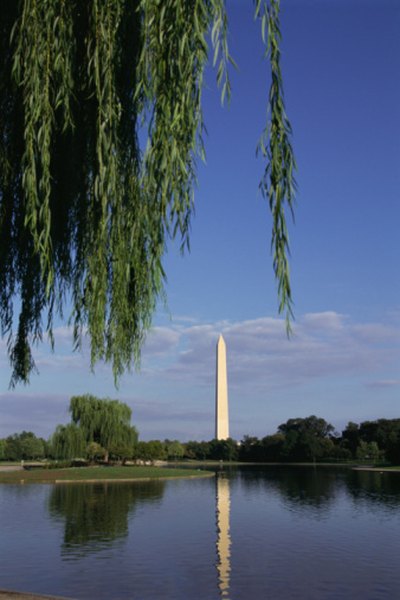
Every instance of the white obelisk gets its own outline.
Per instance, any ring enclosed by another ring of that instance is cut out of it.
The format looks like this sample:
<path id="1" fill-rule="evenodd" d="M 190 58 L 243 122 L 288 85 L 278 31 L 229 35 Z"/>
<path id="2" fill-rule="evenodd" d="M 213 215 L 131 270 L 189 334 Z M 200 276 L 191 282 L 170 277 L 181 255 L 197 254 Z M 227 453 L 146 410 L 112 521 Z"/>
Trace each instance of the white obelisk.
<path id="1" fill-rule="evenodd" d="M 216 354 L 216 393 L 215 397 L 216 401 L 215 412 L 215 439 L 222 440 L 229 438 L 229 426 L 228 403 L 227 367 L 226 364 L 226 346 L 222 335 L 220 335 L 217 343 Z"/>

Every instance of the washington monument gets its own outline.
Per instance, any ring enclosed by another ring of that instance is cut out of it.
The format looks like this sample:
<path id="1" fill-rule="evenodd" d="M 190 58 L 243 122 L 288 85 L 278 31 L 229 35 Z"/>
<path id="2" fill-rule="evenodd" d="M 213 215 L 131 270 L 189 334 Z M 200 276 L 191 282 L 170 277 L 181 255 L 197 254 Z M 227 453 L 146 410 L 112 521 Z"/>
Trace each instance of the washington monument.
<path id="1" fill-rule="evenodd" d="M 226 344 L 221 334 L 218 339 L 216 351 L 216 385 L 215 400 L 216 404 L 215 409 L 215 439 L 222 440 L 229 438 L 229 424 L 228 401 L 227 371 L 226 360 Z"/>

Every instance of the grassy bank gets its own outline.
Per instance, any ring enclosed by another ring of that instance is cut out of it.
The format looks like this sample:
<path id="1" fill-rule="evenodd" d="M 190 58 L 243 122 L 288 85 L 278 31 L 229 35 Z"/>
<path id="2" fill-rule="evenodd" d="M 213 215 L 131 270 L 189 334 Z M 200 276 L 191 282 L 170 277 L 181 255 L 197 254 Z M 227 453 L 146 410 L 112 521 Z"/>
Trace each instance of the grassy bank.
<path id="1" fill-rule="evenodd" d="M 353 470 L 364 471 L 387 472 L 396 472 L 400 473 L 400 466 L 386 466 L 382 467 L 368 466 L 358 466 L 353 468 L 355 469 Z"/>
<path id="2" fill-rule="evenodd" d="M 130 481 L 147 481 L 153 479 L 166 479 L 196 477 L 205 477 L 212 476 L 214 473 L 192 469 L 171 469 L 156 467 L 139 466 L 127 467 L 95 467 L 84 467 L 60 469 L 41 469 L 0 472 L 0 483 L 63 483 L 67 482 Z"/>

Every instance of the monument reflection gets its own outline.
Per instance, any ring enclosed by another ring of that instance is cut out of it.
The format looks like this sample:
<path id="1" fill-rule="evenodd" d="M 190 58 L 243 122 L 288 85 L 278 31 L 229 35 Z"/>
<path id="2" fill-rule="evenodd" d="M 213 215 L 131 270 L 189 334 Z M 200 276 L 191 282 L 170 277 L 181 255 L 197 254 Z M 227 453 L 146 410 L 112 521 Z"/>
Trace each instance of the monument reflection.
<path id="1" fill-rule="evenodd" d="M 225 600 L 229 600 L 230 576 L 231 569 L 230 560 L 231 553 L 230 520 L 230 480 L 221 473 L 216 474 L 216 513 L 217 535 L 216 547 L 217 553 L 217 562 L 216 566 L 218 574 L 218 585 L 221 597 Z"/>

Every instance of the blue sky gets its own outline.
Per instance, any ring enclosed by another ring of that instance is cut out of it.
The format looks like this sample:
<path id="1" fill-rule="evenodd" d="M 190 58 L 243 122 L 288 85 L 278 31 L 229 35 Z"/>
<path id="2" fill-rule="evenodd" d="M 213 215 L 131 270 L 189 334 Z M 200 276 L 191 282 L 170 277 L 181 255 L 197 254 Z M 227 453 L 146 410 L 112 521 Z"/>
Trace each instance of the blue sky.
<path id="1" fill-rule="evenodd" d="M 81 354 L 73 354 L 70 333 L 62 323 L 56 333 L 56 350 L 53 355 L 45 344 L 36 349 L 36 362 L 41 374 L 32 376 L 31 385 L 8 390 L 10 374 L 4 340 L 0 347 L 0 437 L 25 429 L 47 437 L 58 423 L 68 422 L 68 405 L 71 395 L 90 393 L 119 399 L 130 404 L 141 438 L 211 439 L 213 435 L 215 347 L 219 333 L 223 333 L 227 345 L 231 435 L 238 440 L 245 434 L 261 436 L 274 432 L 279 424 L 292 417 L 315 414 L 329 420 L 339 431 L 350 421 L 400 417 L 400 238 L 399 234 L 400 146 L 400 6 L 397 0 L 282 0 L 282 63 L 287 111 L 294 130 L 293 144 L 298 165 L 296 223 L 290 227 L 292 279 L 295 315 L 294 336 L 288 341 L 282 320 L 277 313 L 277 298 L 269 251 L 271 222 L 267 205 L 257 189 L 264 165 L 254 152 L 265 122 L 268 87 L 268 66 L 263 55 L 259 24 L 253 21 L 253 3 L 249 0 L 228 0 L 231 51 L 240 69 L 231 72 L 233 92 L 230 106 L 222 109 L 213 71 L 208 72 L 204 98 L 207 162 L 199 165 L 195 217 L 192 224 L 191 253 L 182 258 L 173 244 L 166 257 L 168 311 L 161 305 L 155 316 L 153 328 L 144 347 L 140 373 L 125 374 L 116 390 L 109 367 L 100 364 L 91 375 L 86 347 Z"/>

